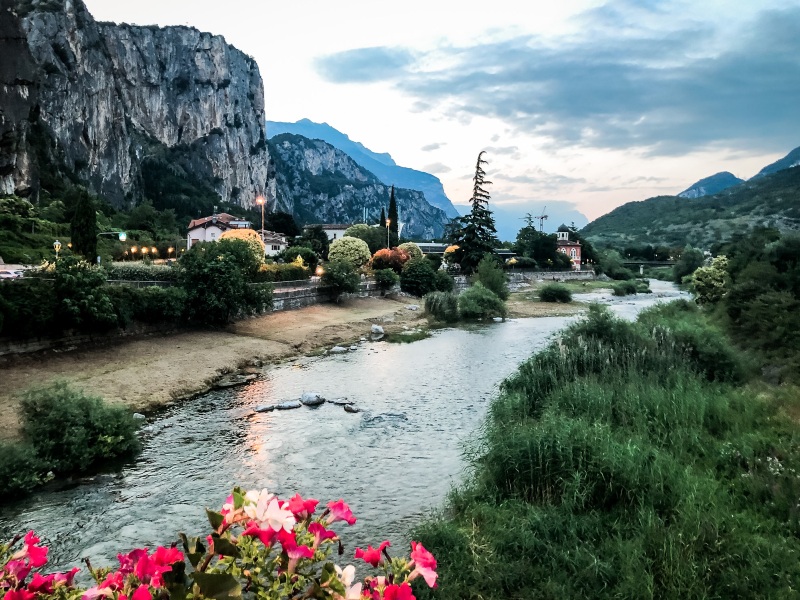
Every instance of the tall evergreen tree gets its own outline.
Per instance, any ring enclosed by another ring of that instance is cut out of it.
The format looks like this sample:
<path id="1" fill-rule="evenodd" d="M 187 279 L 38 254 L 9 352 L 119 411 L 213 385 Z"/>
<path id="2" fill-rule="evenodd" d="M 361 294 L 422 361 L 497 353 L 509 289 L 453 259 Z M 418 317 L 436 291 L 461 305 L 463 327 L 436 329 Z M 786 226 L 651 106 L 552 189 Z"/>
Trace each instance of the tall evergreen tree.
<path id="1" fill-rule="evenodd" d="M 68 199 L 74 207 L 73 216 L 71 220 L 71 239 L 73 252 L 82 255 L 87 261 L 93 261 L 97 255 L 97 236 L 96 211 L 95 201 L 86 189 L 76 187 L 69 192 L 70 198 Z"/>
<path id="2" fill-rule="evenodd" d="M 388 212 L 387 216 L 390 221 L 389 226 L 390 232 L 396 236 L 397 236 L 398 232 L 398 211 L 395 196 L 394 186 L 391 186 L 390 197 Z"/>
<path id="3" fill-rule="evenodd" d="M 379 226 L 385 228 L 386 226 L 386 215 L 385 210 L 382 206 L 379 224 Z"/>
<path id="4" fill-rule="evenodd" d="M 488 207 L 490 196 L 485 187 L 493 182 L 484 179 L 486 174 L 483 165 L 488 163 L 482 157 L 485 151 L 481 151 L 476 162 L 475 174 L 473 178 L 473 193 L 470 200 L 472 207 L 469 214 L 459 219 L 461 227 L 456 236 L 455 242 L 460 248 L 460 262 L 462 270 L 469 273 L 473 272 L 485 254 L 492 252 L 499 242 L 496 236 L 496 230 L 493 216 Z"/>

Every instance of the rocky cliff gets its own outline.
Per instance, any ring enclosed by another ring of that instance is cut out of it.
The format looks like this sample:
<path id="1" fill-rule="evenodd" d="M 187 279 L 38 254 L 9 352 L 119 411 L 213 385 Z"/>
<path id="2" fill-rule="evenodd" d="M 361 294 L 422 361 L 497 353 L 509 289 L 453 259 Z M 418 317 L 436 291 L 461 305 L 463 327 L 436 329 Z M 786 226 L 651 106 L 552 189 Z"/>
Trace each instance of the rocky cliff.
<path id="1" fill-rule="evenodd" d="M 80 0 L 0 0 L 0 141 L 0 194 L 35 195 L 55 170 L 80 181 L 118 207 L 129 206 L 141 198 L 147 185 L 147 162 L 180 159 L 180 164 L 170 165 L 171 172 L 213 190 L 223 202 L 248 206 L 267 189 L 269 155 L 266 144 L 263 84 L 255 61 L 216 36 L 187 27 L 145 27 L 96 22 Z"/>
<path id="2" fill-rule="evenodd" d="M 366 208 L 369 223 L 377 223 L 382 208 L 388 210 L 390 187 L 379 180 L 376 176 L 359 165 L 349 155 L 321 140 L 312 140 L 295 134 L 281 134 L 269 139 L 270 153 L 275 165 L 275 192 L 276 205 L 273 209 L 292 213 L 301 223 L 361 223 Z M 403 236 L 425 239 L 440 237 L 449 218 L 445 212 L 427 202 L 422 192 L 404 189 L 395 189 L 400 222 L 404 223 Z"/>

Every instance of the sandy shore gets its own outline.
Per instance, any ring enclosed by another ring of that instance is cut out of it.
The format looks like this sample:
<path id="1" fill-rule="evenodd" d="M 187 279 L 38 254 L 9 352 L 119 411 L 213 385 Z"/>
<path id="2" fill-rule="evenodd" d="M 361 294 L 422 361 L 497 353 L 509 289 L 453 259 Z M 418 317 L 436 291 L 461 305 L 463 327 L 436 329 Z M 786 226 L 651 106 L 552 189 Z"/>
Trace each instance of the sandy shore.
<path id="1" fill-rule="evenodd" d="M 138 411 L 152 410 L 205 391 L 220 375 L 263 363 L 274 362 L 356 340 L 370 332 L 371 323 L 378 323 L 390 332 L 427 324 L 422 311 L 407 310 L 407 304 L 420 304 L 418 299 L 394 297 L 353 299 L 341 304 L 321 304 L 294 311 L 283 311 L 241 321 L 224 330 L 188 332 L 124 341 L 115 346 L 57 354 L 35 355 L 16 358 L 1 366 L 0 405 L 0 438 L 13 439 L 19 435 L 18 396 L 26 389 L 63 379 L 87 392 Z M 578 305 L 555 305 L 530 302 L 514 295 L 508 305 L 512 317 L 527 317 L 572 314 L 583 309 Z"/>

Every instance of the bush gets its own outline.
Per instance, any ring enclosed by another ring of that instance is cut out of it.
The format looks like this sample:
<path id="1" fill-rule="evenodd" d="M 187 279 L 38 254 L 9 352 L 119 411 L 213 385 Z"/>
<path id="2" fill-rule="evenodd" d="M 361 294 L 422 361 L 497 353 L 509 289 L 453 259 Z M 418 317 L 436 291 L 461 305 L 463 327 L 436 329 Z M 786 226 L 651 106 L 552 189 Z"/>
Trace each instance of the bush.
<path id="1" fill-rule="evenodd" d="M 425 311 L 436 320 L 450 323 L 458 321 L 459 317 L 458 306 L 458 296 L 452 292 L 440 291 L 434 291 L 425 295 Z"/>
<path id="2" fill-rule="evenodd" d="M 259 233 L 251 229 L 229 229 L 221 234 L 219 240 L 239 240 L 245 242 L 248 246 L 253 254 L 254 258 L 259 264 L 263 264 L 265 260 L 265 246 Z"/>
<path id="3" fill-rule="evenodd" d="M 476 283 L 461 294 L 458 298 L 459 313 L 463 319 L 488 319 L 496 317 L 500 317 L 505 318 L 507 313 L 505 303 L 495 294 L 480 283 Z"/>
<path id="4" fill-rule="evenodd" d="M 44 467 L 57 473 L 84 472 L 103 460 L 123 458 L 134 454 L 141 448 L 136 432 L 136 423 L 127 409 L 107 405 L 98 397 L 90 396 L 71 388 L 65 382 L 57 382 L 49 386 L 31 390 L 24 394 L 21 403 L 23 421 L 22 432 L 31 443 Z"/>
<path id="5" fill-rule="evenodd" d="M 398 248 L 392 249 L 382 249 L 377 251 L 373 256 L 371 260 L 372 270 L 391 269 L 397 273 L 401 272 L 404 266 L 410 258 L 406 252 Z"/>
<path id="6" fill-rule="evenodd" d="M 303 267 L 296 263 L 278 264 L 266 264 L 261 266 L 254 280 L 257 282 L 270 282 L 293 281 L 304 280 L 309 278 L 312 272 L 309 268 Z"/>
<path id="7" fill-rule="evenodd" d="M 424 255 L 425 259 L 431 262 L 433 269 L 438 271 L 441 267 L 443 262 L 443 257 L 433 254 Z"/>
<path id="8" fill-rule="evenodd" d="M 633 295 L 637 293 L 637 286 L 635 282 L 631 281 L 622 281 L 622 282 L 612 285 L 613 296 L 622 296 Z"/>
<path id="9" fill-rule="evenodd" d="M 352 263 L 344 260 L 330 261 L 325 267 L 325 270 L 321 278 L 322 285 L 329 287 L 332 295 L 338 303 L 342 294 L 347 293 L 354 293 L 360 290 L 360 277 Z"/>
<path id="10" fill-rule="evenodd" d="M 383 227 L 375 227 L 364 224 L 357 224 L 348 228 L 343 235 L 347 237 L 351 237 L 360 239 L 367 243 L 371 254 L 373 254 L 386 245 L 387 240 L 386 229 Z"/>
<path id="11" fill-rule="evenodd" d="M 406 242 L 399 245 L 398 248 L 404 252 L 409 256 L 409 259 L 423 258 L 423 254 L 420 248 L 416 243 L 412 242 Z"/>
<path id="12" fill-rule="evenodd" d="M 514 263 L 508 262 L 505 263 L 504 268 L 508 270 L 523 269 L 533 269 L 538 268 L 538 264 L 536 260 L 532 258 L 522 256 L 518 256 L 511 259 L 515 261 Z"/>
<path id="13" fill-rule="evenodd" d="M 116 316 L 113 305 L 105 290 L 106 274 L 103 269 L 73 256 L 64 256 L 54 264 L 54 291 L 56 298 L 56 320 L 62 328 L 74 328 L 84 331 L 104 331 L 116 325 Z"/>
<path id="14" fill-rule="evenodd" d="M 40 473 L 43 469 L 41 463 L 37 457 L 34 449 L 29 443 L 10 443 L 0 442 L 0 499 L 6 498 L 11 499 L 28 492 L 41 483 Z"/>
<path id="15" fill-rule="evenodd" d="M 434 284 L 436 291 L 443 292 L 449 292 L 453 291 L 454 287 L 454 280 L 447 272 L 443 271 L 436 271 L 435 274 Z"/>
<path id="16" fill-rule="evenodd" d="M 420 297 L 436 289 L 436 273 L 433 269 L 429 261 L 422 259 L 414 259 L 408 261 L 404 267 L 400 275 L 400 283 L 402 291 Z"/>
<path id="17" fill-rule="evenodd" d="M 178 270 L 176 268 L 162 265 L 146 265 L 142 263 L 131 263 L 127 264 L 108 265 L 103 267 L 109 280 L 136 281 L 168 281 L 173 282 L 177 281 Z"/>
<path id="18" fill-rule="evenodd" d="M 119 327 L 125 328 L 134 321 L 149 323 L 177 323 L 181 321 L 185 309 L 187 296 L 186 291 L 180 287 L 155 287 L 137 288 L 125 285 L 109 285 L 107 289 L 107 293 L 113 304 Z"/>
<path id="19" fill-rule="evenodd" d="M 549 302 L 553 303 L 557 302 L 564 303 L 568 303 L 572 301 L 572 295 L 569 289 L 565 286 L 558 284 L 546 284 L 540 289 L 539 294 L 540 300 L 544 302 Z"/>
<path id="20" fill-rule="evenodd" d="M 363 266 L 369 262 L 371 258 L 371 254 L 367 243 L 360 239 L 352 237 L 343 237 L 333 241 L 330 245 L 328 253 L 328 257 L 331 262 L 342 261 L 347 261 L 356 268 Z"/>
<path id="21" fill-rule="evenodd" d="M 476 278 L 482 285 L 491 291 L 503 301 L 507 300 L 509 296 L 509 292 L 506 275 L 494 255 L 486 254 L 477 267 Z"/>
<path id="22" fill-rule="evenodd" d="M 293 246 L 284 250 L 279 256 L 287 263 L 292 263 L 296 260 L 298 256 L 302 258 L 310 273 L 314 273 L 318 264 L 319 260 L 318 256 L 312 249 L 305 246 Z"/>
<path id="23" fill-rule="evenodd" d="M 49 335 L 54 335 L 60 331 L 59 323 L 55 318 L 57 307 L 57 300 L 52 281 L 46 281 L 36 278 L 24 278 L 20 280 L 4 282 L 0 287 L 0 334 L 16 338 L 25 338 Z"/>
<path id="24" fill-rule="evenodd" d="M 384 269 L 380 269 L 374 272 L 374 276 L 376 283 L 381 290 L 386 291 L 392 289 L 400 280 L 399 275 L 393 270 L 389 268 Z"/>

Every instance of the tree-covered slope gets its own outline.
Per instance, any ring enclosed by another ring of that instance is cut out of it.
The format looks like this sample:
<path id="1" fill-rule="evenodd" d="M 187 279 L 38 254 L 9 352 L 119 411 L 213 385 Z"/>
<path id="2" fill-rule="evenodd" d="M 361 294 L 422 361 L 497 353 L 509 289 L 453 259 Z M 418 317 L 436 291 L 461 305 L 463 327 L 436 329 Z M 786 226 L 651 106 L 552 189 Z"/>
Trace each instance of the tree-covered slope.
<path id="1" fill-rule="evenodd" d="M 736 232 L 745 232 L 759 226 L 771 226 L 783 231 L 800 230 L 800 168 L 790 168 L 745 182 L 716 194 L 697 198 L 684 198 L 673 196 L 662 196 L 625 204 L 590 223 L 580 232 L 593 243 L 624 244 L 628 243 L 679 246 L 687 244 L 703 247 L 728 239 Z"/>

